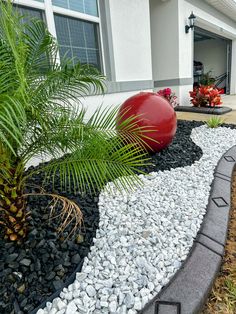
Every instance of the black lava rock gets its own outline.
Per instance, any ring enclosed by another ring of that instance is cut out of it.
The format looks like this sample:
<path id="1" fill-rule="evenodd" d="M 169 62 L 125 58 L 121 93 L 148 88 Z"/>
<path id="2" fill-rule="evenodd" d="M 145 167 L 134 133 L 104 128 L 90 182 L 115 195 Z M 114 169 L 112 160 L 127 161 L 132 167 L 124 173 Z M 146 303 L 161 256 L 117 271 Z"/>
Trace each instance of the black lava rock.
<path id="1" fill-rule="evenodd" d="M 18 256 L 18 254 L 16 253 L 12 253 L 14 254 L 10 254 L 6 257 L 5 261 L 6 263 L 10 263 L 14 261 L 15 261 L 15 260 Z"/>
<path id="2" fill-rule="evenodd" d="M 77 254 L 73 255 L 73 257 L 71 258 L 71 262 L 75 264 L 79 264 L 79 263 L 81 260 L 81 258 L 79 254 Z"/>
<path id="3" fill-rule="evenodd" d="M 26 266 L 28 267 L 31 263 L 31 260 L 29 259 L 22 259 L 20 262 L 21 265 Z"/>
<path id="4" fill-rule="evenodd" d="M 188 121 L 178 120 L 177 131 L 172 143 L 166 148 L 160 152 L 150 155 L 151 160 L 150 161 L 151 165 L 141 167 L 140 170 L 141 170 L 147 173 L 167 170 L 174 168 L 180 167 L 184 167 L 190 165 L 195 161 L 200 159 L 202 155 L 202 150 L 192 141 L 190 137 L 192 129 L 197 127 L 203 124 L 203 122 L 193 121 Z"/>
<path id="5" fill-rule="evenodd" d="M 79 205 L 83 214 L 83 229 L 78 228 L 77 232 L 68 238 L 73 226 L 69 226 L 61 235 L 57 232 L 59 225 L 59 219 L 51 219 L 49 222 L 50 214 L 49 206 L 52 198 L 43 196 L 29 196 L 27 207 L 31 212 L 32 218 L 29 223 L 29 231 L 27 239 L 21 246 L 17 246 L 13 243 L 3 241 L 2 230 L 0 233 L 0 249 L 1 253 L 0 260 L 0 313 L 23 314 L 28 314 L 43 302 L 47 300 L 49 296 L 62 287 L 65 282 L 75 270 L 83 258 L 87 255 L 95 237 L 99 221 L 99 216 L 97 202 L 91 202 L 91 198 L 98 200 L 98 192 L 91 195 L 87 194 L 80 195 L 67 192 L 60 193 L 74 201 Z M 40 185 L 45 176 L 41 173 L 38 173 L 28 182 L 30 186 Z M 50 193 L 55 193 L 55 190 L 60 190 L 60 183 L 56 181 L 53 190 L 50 182 L 46 191 Z M 86 238 L 80 246 L 76 240 L 86 229 Z M 27 187 L 27 193 L 32 193 L 36 189 Z M 55 216 L 60 212 L 60 205 L 56 209 Z"/>

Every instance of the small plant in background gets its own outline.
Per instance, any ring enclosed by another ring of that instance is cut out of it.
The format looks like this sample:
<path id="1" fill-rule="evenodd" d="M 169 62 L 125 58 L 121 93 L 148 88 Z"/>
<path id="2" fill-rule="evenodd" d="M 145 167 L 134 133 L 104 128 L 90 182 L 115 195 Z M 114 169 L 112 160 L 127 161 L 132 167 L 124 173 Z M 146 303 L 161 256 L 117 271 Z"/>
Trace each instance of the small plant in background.
<path id="1" fill-rule="evenodd" d="M 203 74 L 201 77 L 199 84 L 196 85 L 198 86 L 202 85 L 203 86 L 214 86 L 214 88 L 218 90 L 220 94 L 224 94 L 225 93 L 225 89 L 223 88 L 217 87 L 217 80 L 218 80 L 223 76 L 221 75 L 217 77 L 214 77 L 211 75 L 212 71 L 208 71 L 208 72 Z"/>
<path id="2" fill-rule="evenodd" d="M 216 128 L 220 126 L 224 123 L 224 120 L 221 118 L 217 116 L 212 116 L 209 120 L 208 118 L 207 125 L 210 128 Z"/>
<path id="3" fill-rule="evenodd" d="M 179 105 L 178 99 L 174 92 L 169 88 L 164 88 L 166 89 L 160 90 L 158 91 L 157 94 L 163 97 L 170 103 L 173 108 Z"/>
<path id="4" fill-rule="evenodd" d="M 215 86 L 206 86 L 200 85 L 199 87 L 195 87 L 193 90 L 193 91 L 188 92 L 190 93 L 191 100 L 190 100 L 194 107 L 206 107 L 208 106 L 213 107 L 218 106 L 222 104 L 220 92 Z"/>
<path id="5" fill-rule="evenodd" d="M 212 71 L 208 71 L 208 72 L 203 74 L 201 77 L 200 81 L 200 85 L 207 86 L 209 86 L 215 84 L 215 78 L 211 75 Z"/>

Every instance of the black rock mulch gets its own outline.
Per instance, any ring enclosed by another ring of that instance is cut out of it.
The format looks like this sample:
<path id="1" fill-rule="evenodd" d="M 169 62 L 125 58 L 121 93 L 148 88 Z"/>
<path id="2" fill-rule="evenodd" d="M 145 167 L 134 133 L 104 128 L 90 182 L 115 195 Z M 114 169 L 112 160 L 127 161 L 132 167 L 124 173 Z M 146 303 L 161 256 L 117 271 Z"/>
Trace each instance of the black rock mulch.
<path id="1" fill-rule="evenodd" d="M 152 165 L 146 167 L 142 167 L 141 170 L 148 173 L 155 171 L 171 170 L 171 168 L 184 167 L 190 165 L 195 161 L 200 159 L 202 155 L 202 150 L 192 141 L 190 137 L 192 129 L 204 124 L 204 123 L 196 121 L 189 121 L 179 120 L 176 134 L 171 145 L 162 151 L 156 154 L 150 156 Z"/>
<path id="2" fill-rule="evenodd" d="M 61 288 L 64 283 L 88 253 L 91 245 L 95 236 L 99 221 L 99 216 L 97 204 L 98 199 L 98 195 L 76 196 L 67 194 L 67 196 L 79 204 L 83 214 L 83 226 L 78 232 L 65 241 L 72 227 L 66 229 L 64 233 L 58 234 L 56 230 L 59 226 L 57 218 L 49 222 L 50 211 L 49 206 L 51 198 L 40 196 L 30 196 L 28 200 L 28 206 L 32 213 L 32 218 L 30 221 L 30 229 L 27 240 L 20 247 L 16 246 L 12 243 L 6 243 L 2 240 L 0 240 L 0 314 L 19 314 L 19 309 L 24 313 L 29 313 L 56 291 Z M 30 183 L 39 184 L 41 179 L 38 177 L 32 179 Z M 33 192 L 35 188 L 27 190 Z M 3 238 L 0 234 L 0 239 Z"/>
<path id="3" fill-rule="evenodd" d="M 23 313 L 29 313 L 43 302 L 64 284 L 67 279 L 75 270 L 78 265 L 88 253 L 97 229 L 99 220 L 98 205 L 98 193 L 91 195 L 75 195 L 64 192 L 64 195 L 75 201 L 79 204 L 84 216 L 84 228 L 67 241 L 63 241 L 66 237 L 68 233 L 58 235 L 56 231 L 58 224 L 57 220 L 53 220 L 48 224 L 49 214 L 49 210 L 47 207 L 50 200 L 46 197 L 30 197 L 28 201 L 28 206 L 32 213 L 32 219 L 30 222 L 30 229 L 28 237 L 24 244 L 20 247 L 16 246 L 12 243 L 6 243 L 3 239 L 1 232 L 0 233 L 0 314 L 20 314 L 19 310 Z M 190 139 L 191 129 L 201 125 L 201 122 L 195 122 L 179 121 L 176 137 L 171 145 L 166 149 L 161 152 L 151 156 L 152 162 L 154 166 L 143 167 L 142 170 L 146 172 L 158 171 L 190 165 L 196 160 L 200 159 L 202 152 Z M 38 175 L 30 180 L 29 184 L 39 186 L 43 176 Z M 35 188 L 30 186 L 27 192 L 34 192 Z M 19 307 L 14 309 L 14 302 L 17 300 Z M 59 188 L 56 182 L 55 189 Z"/>

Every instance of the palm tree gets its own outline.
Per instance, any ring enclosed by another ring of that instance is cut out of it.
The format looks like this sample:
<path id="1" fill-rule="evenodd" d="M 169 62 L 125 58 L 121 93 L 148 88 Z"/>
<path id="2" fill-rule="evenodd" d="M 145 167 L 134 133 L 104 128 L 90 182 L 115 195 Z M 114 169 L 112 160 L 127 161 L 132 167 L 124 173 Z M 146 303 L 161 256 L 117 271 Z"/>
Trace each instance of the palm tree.
<path id="1" fill-rule="evenodd" d="M 14 10 L 11 3 L 0 0 L 1 17 L 0 22 L 0 225 L 5 229 L 5 238 L 20 243 L 27 235 L 29 213 L 26 208 L 27 195 L 24 194 L 26 182 L 30 176 L 34 175 L 36 169 L 31 169 L 26 172 L 26 164 L 33 158 L 39 156 L 49 157 L 53 160 L 44 166 L 45 179 L 49 178 L 53 181 L 58 173 L 63 187 L 73 189 L 75 193 L 82 190 L 102 188 L 105 183 L 118 177 L 117 186 L 128 188 L 138 181 L 138 177 L 135 173 L 139 166 L 143 165 L 146 160 L 146 154 L 142 146 L 144 130 L 137 129 L 135 121 L 131 119 L 123 122 L 119 125 L 118 134 L 115 128 L 116 122 L 117 108 L 107 109 L 98 109 L 85 124 L 85 110 L 78 103 L 79 97 L 92 92 L 103 92 L 103 77 L 95 68 L 78 63 L 74 67 L 72 60 L 64 59 L 58 62 L 58 47 L 56 41 L 47 30 L 42 21 L 31 19 L 29 24 Z M 57 195 L 51 195 L 55 201 L 61 200 L 63 204 L 63 209 L 77 214 L 77 223 L 82 219 L 77 205 Z M 130 144 L 130 139 L 137 144 Z"/>

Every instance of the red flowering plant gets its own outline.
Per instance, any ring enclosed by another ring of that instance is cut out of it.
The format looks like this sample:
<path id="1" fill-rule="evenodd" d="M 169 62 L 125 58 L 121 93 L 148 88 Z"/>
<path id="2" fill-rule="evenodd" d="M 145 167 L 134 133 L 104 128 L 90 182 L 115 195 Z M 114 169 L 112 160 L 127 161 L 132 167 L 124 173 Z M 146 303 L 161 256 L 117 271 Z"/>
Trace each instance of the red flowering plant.
<path id="1" fill-rule="evenodd" d="M 200 87 L 194 87 L 193 91 L 190 91 L 191 103 L 196 107 L 204 107 L 209 106 L 213 107 L 218 106 L 222 104 L 221 99 L 221 92 L 213 85 L 206 86 L 202 85 L 198 86 Z"/>
<path id="2" fill-rule="evenodd" d="M 177 96 L 175 94 L 170 88 L 166 88 L 162 90 L 159 90 L 157 93 L 157 94 L 163 97 L 170 103 L 173 108 L 179 105 Z"/>

